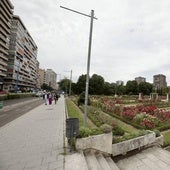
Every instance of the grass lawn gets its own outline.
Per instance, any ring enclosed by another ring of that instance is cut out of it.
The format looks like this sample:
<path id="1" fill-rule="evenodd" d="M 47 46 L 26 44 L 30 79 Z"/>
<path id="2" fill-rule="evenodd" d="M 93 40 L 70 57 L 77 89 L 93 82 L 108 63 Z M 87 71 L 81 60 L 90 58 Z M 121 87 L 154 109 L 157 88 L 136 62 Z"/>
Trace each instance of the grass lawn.
<path id="1" fill-rule="evenodd" d="M 124 131 L 131 133 L 136 133 L 140 131 L 141 130 L 139 130 L 132 126 L 116 118 L 110 116 L 114 122 L 120 126 Z"/>
<path id="2" fill-rule="evenodd" d="M 170 146 L 170 130 L 160 133 L 163 135 L 164 139 L 164 146 Z"/>
<path id="3" fill-rule="evenodd" d="M 66 98 L 66 103 L 68 111 L 68 114 L 70 118 L 78 118 L 79 120 L 79 127 L 84 126 L 84 116 L 81 111 L 71 100 L 67 99 Z M 91 128 L 96 127 L 88 118 L 87 123 L 87 127 Z"/>

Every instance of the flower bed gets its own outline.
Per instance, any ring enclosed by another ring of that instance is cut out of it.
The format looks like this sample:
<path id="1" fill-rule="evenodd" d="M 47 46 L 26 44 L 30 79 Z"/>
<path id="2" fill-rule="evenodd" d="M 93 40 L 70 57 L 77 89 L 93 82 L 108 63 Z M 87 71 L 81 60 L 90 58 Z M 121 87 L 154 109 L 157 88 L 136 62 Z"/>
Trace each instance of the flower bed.
<path id="1" fill-rule="evenodd" d="M 168 125 L 170 123 L 168 122 L 170 119 L 170 111 L 164 109 L 160 109 L 155 105 L 151 103 L 150 105 L 144 105 L 142 104 L 134 106 L 124 106 L 121 104 L 116 104 L 116 100 L 112 98 L 104 97 L 99 97 L 98 104 L 98 105 L 103 111 L 108 113 L 113 116 L 119 117 L 122 120 L 126 122 L 131 122 L 129 123 L 135 125 L 135 127 L 139 127 L 146 129 L 152 129 L 160 127 L 164 125 Z M 96 96 L 95 101 L 97 104 L 97 98 Z"/>

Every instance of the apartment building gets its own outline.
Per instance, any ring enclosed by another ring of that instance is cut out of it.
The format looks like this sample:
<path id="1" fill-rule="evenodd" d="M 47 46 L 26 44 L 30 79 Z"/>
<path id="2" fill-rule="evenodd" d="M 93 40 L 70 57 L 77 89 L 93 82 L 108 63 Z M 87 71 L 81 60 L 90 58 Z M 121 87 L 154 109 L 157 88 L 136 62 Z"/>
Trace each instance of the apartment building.
<path id="1" fill-rule="evenodd" d="M 45 69 L 43 69 L 39 68 L 38 75 L 39 73 L 40 82 L 40 86 L 44 85 L 42 84 L 47 84 L 46 79 L 46 73 Z"/>
<path id="2" fill-rule="evenodd" d="M 37 59 L 37 46 L 29 33 L 27 29 L 22 21 L 19 16 L 14 15 L 11 24 L 10 44 L 9 49 L 9 54 L 7 70 L 8 73 L 6 78 L 5 79 L 5 89 L 8 91 L 19 91 L 17 90 L 24 91 L 28 91 L 32 90 L 37 87 L 36 86 L 36 80 L 38 76 L 38 68 L 37 68 L 39 65 Z"/>
<path id="3" fill-rule="evenodd" d="M 153 78 L 153 87 L 156 89 L 166 88 L 167 87 L 166 76 L 161 74 L 157 74 L 159 75 L 154 75 Z"/>
<path id="4" fill-rule="evenodd" d="M 54 89 L 58 88 L 56 86 L 56 84 L 57 74 L 51 69 L 47 69 L 46 72 L 46 81 L 47 85 L 53 88 Z"/>
<path id="5" fill-rule="evenodd" d="M 116 85 L 119 86 L 120 85 L 124 85 L 124 82 L 122 80 L 118 80 L 117 82 L 116 80 Z"/>
<path id="6" fill-rule="evenodd" d="M 9 49 L 9 40 L 11 25 L 11 18 L 12 20 L 14 6 L 11 4 L 10 0 L 0 0 L 0 91 L 4 90 L 3 89 L 4 81 L 4 77 L 6 77 L 7 71 L 8 51 Z"/>
<path id="7" fill-rule="evenodd" d="M 138 85 L 139 84 L 142 82 L 146 82 L 146 78 L 142 77 L 137 77 L 136 76 L 135 81 L 137 81 Z"/>
<path id="8" fill-rule="evenodd" d="M 35 88 L 38 89 L 42 88 L 41 87 L 41 84 L 39 72 L 39 66 L 40 64 L 38 60 L 36 60 L 36 69 L 37 67 L 36 73 L 36 77 L 37 75 L 36 80 L 36 84 Z"/>

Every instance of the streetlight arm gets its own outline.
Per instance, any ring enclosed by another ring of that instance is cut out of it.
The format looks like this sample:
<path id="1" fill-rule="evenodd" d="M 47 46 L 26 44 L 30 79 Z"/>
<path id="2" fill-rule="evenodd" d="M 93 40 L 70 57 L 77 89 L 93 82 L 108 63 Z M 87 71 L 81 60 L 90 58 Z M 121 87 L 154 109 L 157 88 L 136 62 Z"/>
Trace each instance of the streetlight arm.
<path id="1" fill-rule="evenodd" d="M 72 10 L 72 9 L 66 7 L 60 6 L 61 8 L 72 11 L 73 12 L 86 16 L 91 18 L 91 16 L 77 11 L 76 10 Z M 98 19 L 97 18 L 93 16 L 94 19 Z"/>

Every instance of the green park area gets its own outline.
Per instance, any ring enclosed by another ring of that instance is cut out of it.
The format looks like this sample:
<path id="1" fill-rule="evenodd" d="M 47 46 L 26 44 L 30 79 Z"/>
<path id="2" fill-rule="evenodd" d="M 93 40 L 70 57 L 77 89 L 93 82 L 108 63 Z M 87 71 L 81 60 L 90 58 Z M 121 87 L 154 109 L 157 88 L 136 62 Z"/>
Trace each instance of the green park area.
<path id="1" fill-rule="evenodd" d="M 93 129 L 99 128 L 104 125 L 108 125 L 112 127 L 113 137 L 113 142 L 117 142 L 133 138 L 147 133 L 147 130 L 155 131 L 157 136 L 161 134 L 164 136 L 164 146 L 170 145 L 170 110 L 169 112 L 170 103 L 169 101 L 155 100 L 151 100 L 148 96 L 139 101 L 137 96 L 126 96 L 116 97 L 96 95 L 90 95 L 87 116 L 86 129 L 93 131 L 97 131 Z M 79 123 L 80 131 L 81 133 L 81 128 L 84 127 L 84 102 L 81 96 L 69 96 L 66 100 L 69 117 L 75 117 L 79 119 Z"/>

